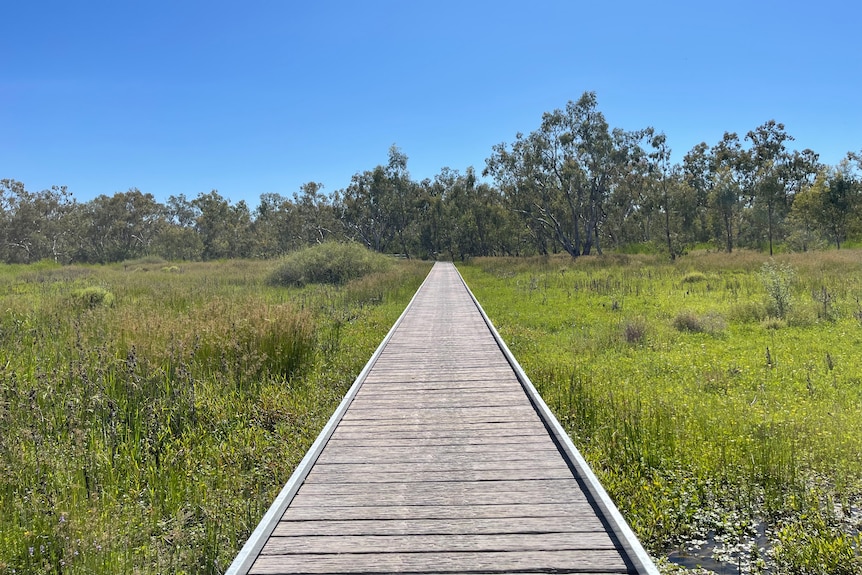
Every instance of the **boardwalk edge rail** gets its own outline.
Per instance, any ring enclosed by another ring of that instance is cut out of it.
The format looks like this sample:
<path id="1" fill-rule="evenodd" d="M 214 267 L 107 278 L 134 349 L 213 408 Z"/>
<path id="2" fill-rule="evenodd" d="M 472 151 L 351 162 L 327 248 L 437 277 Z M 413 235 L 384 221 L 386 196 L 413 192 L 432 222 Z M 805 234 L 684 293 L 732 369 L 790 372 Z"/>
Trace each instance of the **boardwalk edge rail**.
<path id="1" fill-rule="evenodd" d="M 610 527 L 624 549 L 637 572 L 646 575 L 659 575 L 659 571 L 650 557 L 588 464 L 574 444 L 568 434 L 551 411 L 504 341 L 459 271 L 458 275 L 500 348 L 544 423 L 553 434 L 567 457 L 580 473 L 584 483 L 607 520 Z"/>
<path id="2" fill-rule="evenodd" d="M 409 310 L 430 276 L 430 272 L 416 291 L 410 301 L 353 383 L 329 420 L 274 501 L 225 573 L 225 575 L 247 575 L 268 539 L 271 535 L 292 500 L 309 473 L 358 392 L 362 384 Z"/>

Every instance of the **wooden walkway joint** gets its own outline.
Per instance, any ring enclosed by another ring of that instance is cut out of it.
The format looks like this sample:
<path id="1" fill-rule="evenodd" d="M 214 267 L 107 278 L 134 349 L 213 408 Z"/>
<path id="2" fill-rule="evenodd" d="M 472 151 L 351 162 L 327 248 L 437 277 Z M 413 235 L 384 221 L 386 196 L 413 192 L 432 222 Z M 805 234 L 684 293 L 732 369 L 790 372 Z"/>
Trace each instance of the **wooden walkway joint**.
<path id="1" fill-rule="evenodd" d="M 437 263 L 413 300 L 372 357 L 317 440 L 228 570 L 228 574 L 371 573 L 643 573 L 658 575 L 658 571 L 556 419 L 552 415 L 451 263 Z"/>

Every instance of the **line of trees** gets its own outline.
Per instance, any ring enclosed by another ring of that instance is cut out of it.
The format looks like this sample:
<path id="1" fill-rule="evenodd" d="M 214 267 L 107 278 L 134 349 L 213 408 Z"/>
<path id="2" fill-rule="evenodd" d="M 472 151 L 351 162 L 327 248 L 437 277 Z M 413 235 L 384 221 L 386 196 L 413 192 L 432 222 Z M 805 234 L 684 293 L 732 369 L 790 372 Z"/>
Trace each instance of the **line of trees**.
<path id="1" fill-rule="evenodd" d="M 388 163 L 354 175 L 347 187 L 326 195 L 321 183 L 307 182 L 291 197 L 265 193 L 254 210 L 243 201 L 234 204 L 214 190 L 191 199 L 183 195 L 169 197 L 164 204 L 135 188 L 79 204 L 65 186 L 33 193 L 11 178 L 0 180 L 0 261 L 23 264 L 49 258 L 61 262 L 113 262 L 154 255 L 173 260 L 276 257 L 310 244 L 333 240 L 356 240 L 377 251 L 426 258 L 462 259 L 471 256 L 545 254 L 565 251 L 573 257 L 646 245 L 673 258 L 700 244 L 731 252 L 737 248 L 806 250 L 831 244 L 838 248 L 849 238 L 862 235 L 862 153 L 849 153 L 837 167 L 821 164 L 815 151 L 788 149 L 793 139 L 781 124 L 770 120 L 742 137 L 728 132 L 715 145 L 698 144 L 675 164 L 665 135 L 650 128 L 630 131 L 610 127 L 598 107 L 595 93 L 587 92 L 578 100 L 543 115 L 538 129 L 493 147 L 480 179 L 472 167 L 463 172 L 445 168 L 432 179 L 416 181 L 409 176 L 407 156 L 396 146 L 389 149 Z"/>

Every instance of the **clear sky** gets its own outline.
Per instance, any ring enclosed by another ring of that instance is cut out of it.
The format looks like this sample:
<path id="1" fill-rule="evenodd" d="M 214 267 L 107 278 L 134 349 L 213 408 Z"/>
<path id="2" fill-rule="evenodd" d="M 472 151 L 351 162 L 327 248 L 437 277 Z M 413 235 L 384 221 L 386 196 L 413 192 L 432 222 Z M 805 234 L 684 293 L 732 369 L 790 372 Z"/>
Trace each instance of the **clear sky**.
<path id="1" fill-rule="evenodd" d="M 408 169 L 415 180 L 432 177 L 444 167 L 482 170 L 493 145 L 538 128 L 541 116 L 592 90 L 611 126 L 630 130 L 651 126 L 666 133 L 676 160 L 701 140 L 714 145 L 727 130 L 743 134 L 770 119 L 784 123 L 796 149 L 812 148 L 826 163 L 837 164 L 848 151 L 862 151 L 862 0 L 677 2 L 526 0 L 407 0 L 297 1 L 287 0 L 97 0 L 9 0 L 0 9 L 0 177 L 22 180 L 31 191 L 65 184 L 79 201 L 136 187 L 162 201 L 181 192 L 191 198 L 214 189 L 233 202 L 245 199 L 253 209 L 262 193 L 276 192 L 290 197 L 306 181 L 322 182 L 329 193 L 347 186 L 353 174 L 386 163 L 389 146 L 396 143 L 409 158 Z"/>

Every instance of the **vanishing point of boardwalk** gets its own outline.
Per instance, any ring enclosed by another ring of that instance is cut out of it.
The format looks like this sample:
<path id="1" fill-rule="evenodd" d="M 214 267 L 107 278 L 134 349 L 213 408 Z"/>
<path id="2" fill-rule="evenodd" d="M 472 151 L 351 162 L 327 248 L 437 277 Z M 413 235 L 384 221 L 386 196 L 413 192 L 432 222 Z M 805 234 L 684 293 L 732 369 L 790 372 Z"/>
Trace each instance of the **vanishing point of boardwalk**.
<path id="1" fill-rule="evenodd" d="M 231 567 L 229 573 L 275 574 L 303 573 L 658 573 L 634 536 L 484 316 L 452 264 L 437 263 L 405 313 L 381 345 L 295 473 Z"/>

